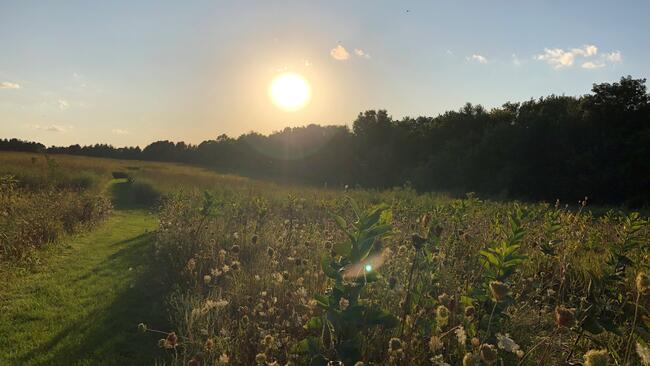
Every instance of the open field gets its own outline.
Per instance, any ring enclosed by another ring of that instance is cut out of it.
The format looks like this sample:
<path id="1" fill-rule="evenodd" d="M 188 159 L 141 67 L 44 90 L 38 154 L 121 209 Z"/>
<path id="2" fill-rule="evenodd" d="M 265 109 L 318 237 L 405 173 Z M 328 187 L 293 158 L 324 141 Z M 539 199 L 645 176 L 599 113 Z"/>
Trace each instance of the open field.
<path id="1" fill-rule="evenodd" d="M 358 189 L 338 190 L 272 184 L 181 165 L 53 155 L 54 164 L 35 154 L 1 153 L 0 174 L 14 176 L 7 202 L 32 200 L 47 191 L 110 201 L 113 207 L 88 225 L 73 225 L 75 230 L 56 229 L 57 234 L 17 256 L 4 257 L 3 271 L 14 271 L 9 288 L 1 290 L 0 352 L 8 364 L 86 364 L 109 359 L 117 364 L 152 364 L 157 360 L 174 365 L 334 365 L 340 361 L 346 365 L 558 365 L 582 362 L 592 366 L 605 356 L 612 365 L 640 365 L 650 336 L 649 222 L 645 215 L 602 209 L 594 216 L 587 202 L 577 205 L 487 201 L 477 198 L 454 199 L 440 194 L 419 194 L 408 188 L 379 191 Z M 55 205 L 23 205 L 39 212 L 56 211 Z M 13 211 L 0 222 L 11 229 L 19 214 Z M 127 172 L 132 179 L 111 180 L 114 171 Z M 80 176 L 91 176 L 89 184 L 77 185 Z"/>

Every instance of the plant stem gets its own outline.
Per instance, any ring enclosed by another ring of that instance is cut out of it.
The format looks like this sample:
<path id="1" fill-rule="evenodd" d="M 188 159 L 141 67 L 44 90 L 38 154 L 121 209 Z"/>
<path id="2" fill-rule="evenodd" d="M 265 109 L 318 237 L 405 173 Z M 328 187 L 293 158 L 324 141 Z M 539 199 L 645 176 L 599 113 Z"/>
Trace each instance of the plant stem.
<path id="1" fill-rule="evenodd" d="M 403 308 L 403 313 L 399 336 L 402 337 L 407 314 L 408 313 L 411 295 L 411 288 L 412 284 L 411 284 L 414 272 L 417 262 L 420 250 L 416 250 L 415 258 L 414 259 L 410 270 L 409 277 L 407 285 L 407 292 Z"/>
<path id="2" fill-rule="evenodd" d="M 499 302 L 495 301 L 490 316 L 488 324 L 486 339 L 487 340 L 490 336 L 490 334 L 491 324 L 496 307 L 498 303 Z"/>
<path id="3" fill-rule="evenodd" d="M 637 290 L 637 295 L 635 303 L 635 309 L 633 321 L 632 326 L 626 347 L 625 355 L 623 365 L 627 365 L 627 363 L 630 353 L 632 347 L 631 346 L 633 338 L 635 331 L 638 313 L 639 303 L 641 293 Z"/>

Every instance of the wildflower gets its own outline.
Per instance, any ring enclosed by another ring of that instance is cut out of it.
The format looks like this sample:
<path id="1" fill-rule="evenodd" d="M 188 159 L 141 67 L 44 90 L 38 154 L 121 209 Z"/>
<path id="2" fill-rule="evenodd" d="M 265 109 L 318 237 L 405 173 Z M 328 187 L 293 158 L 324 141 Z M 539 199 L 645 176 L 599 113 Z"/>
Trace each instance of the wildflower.
<path id="1" fill-rule="evenodd" d="M 220 261 L 223 262 L 225 259 L 226 255 L 226 251 L 222 249 L 220 251 L 219 249 L 218 256 Z"/>
<path id="2" fill-rule="evenodd" d="M 143 323 L 139 323 L 137 327 L 138 327 L 138 331 L 142 333 L 145 333 L 147 330 L 147 325 Z"/>
<path id="3" fill-rule="evenodd" d="M 497 344 L 498 348 L 499 348 L 511 353 L 516 353 L 520 348 L 520 346 L 512 339 L 511 339 L 509 334 L 507 333 L 504 335 L 500 334 L 502 333 L 497 333 L 496 335 L 498 342 Z"/>
<path id="4" fill-rule="evenodd" d="M 236 244 L 232 246 L 230 250 L 231 252 L 231 253 L 235 254 L 239 254 L 240 250 L 240 249 L 239 245 Z"/>
<path id="5" fill-rule="evenodd" d="M 491 281 L 489 285 L 490 290 L 494 301 L 498 302 L 504 300 L 508 295 L 508 287 L 503 283 L 499 281 Z"/>
<path id="6" fill-rule="evenodd" d="M 463 326 L 459 326 L 455 331 L 455 334 L 457 338 L 459 344 L 463 346 L 465 345 L 467 339 L 467 335 Z"/>
<path id="7" fill-rule="evenodd" d="M 639 342 L 637 342 L 636 345 L 636 350 L 639 357 L 644 366 L 650 366 L 650 349 L 647 345 L 643 345 Z"/>
<path id="8" fill-rule="evenodd" d="M 566 307 L 562 305 L 556 307 L 555 312 L 555 322 L 558 327 L 569 327 L 574 324 L 575 319 L 574 310 Z"/>
<path id="9" fill-rule="evenodd" d="M 160 348 L 164 348 L 166 343 L 166 341 L 163 337 L 163 339 L 159 339 L 158 344 L 158 345 Z"/>
<path id="10" fill-rule="evenodd" d="M 238 232 L 234 232 L 233 234 L 233 238 L 236 240 L 240 239 L 239 238 L 239 234 Z"/>
<path id="11" fill-rule="evenodd" d="M 595 350 L 593 349 L 584 354 L 584 366 L 607 366 L 609 361 L 607 350 Z"/>
<path id="12" fill-rule="evenodd" d="M 441 339 L 438 336 L 432 335 L 429 341 L 429 349 L 434 353 L 439 350 L 443 348 L 444 344 L 443 344 Z"/>
<path id="13" fill-rule="evenodd" d="M 339 302 L 340 309 L 344 311 L 348 308 L 349 304 L 349 300 L 346 299 L 342 297 L 341 298 Z"/>
<path id="14" fill-rule="evenodd" d="M 400 339 L 398 338 L 391 338 L 389 342 L 389 352 L 391 352 L 398 351 L 402 349 L 402 344 Z"/>
<path id="15" fill-rule="evenodd" d="M 650 292 L 650 277 L 647 273 L 641 272 L 637 275 L 636 280 L 636 285 L 637 291 L 641 294 L 646 294 L 646 293 Z"/>
<path id="16" fill-rule="evenodd" d="M 480 357 L 483 362 L 489 365 L 495 364 L 497 360 L 497 350 L 493 345 L 489 344 L 483 344 L 480 348 Z"/>
<path id="17" fill-rule="evenodd" d="M 206 274 L 207 275 L 204 275 L 203 279 L 205 284 L 209 284 L 212 280 L 212 277 L 211 276 Z"/>
<path id="18" fill-rule="evenodd" d="M 515 354 L 519 359 L 521 359 L 525 356 L 525 352 L 522 350 L 520 349 L 516 351 Z"/>
<path id="19" fill-rule="evenodd" d="M 214 348 L 214 342 L 212 338 L 208 338 L 205 343 L 204 346 L 205 351 L 207 352 L 211 352 Z"/>
<path id="20" fill-rule="evenodd" d="M 258 353 L 255 358 L 256 363 L 259 365 L 264 365 L 264 363 L 266 363 L 267 358 L 265 354 L 263 353 Z"/>

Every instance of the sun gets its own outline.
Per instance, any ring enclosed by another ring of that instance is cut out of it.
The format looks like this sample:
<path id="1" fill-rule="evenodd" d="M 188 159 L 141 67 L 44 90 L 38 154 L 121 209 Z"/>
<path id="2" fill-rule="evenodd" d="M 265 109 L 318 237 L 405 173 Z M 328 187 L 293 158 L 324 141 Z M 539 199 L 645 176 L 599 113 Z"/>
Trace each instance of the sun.
<path id="1" fill-rule="evenodd" d="M 295 111 L 304 107 L 309 101 L 311 97 L 311 89 L 307 80 L 297 73 L 284 73 L 274 78 L 269 87 L 269 95 L 273 102 L 279 107 L 288 111 Z"/>

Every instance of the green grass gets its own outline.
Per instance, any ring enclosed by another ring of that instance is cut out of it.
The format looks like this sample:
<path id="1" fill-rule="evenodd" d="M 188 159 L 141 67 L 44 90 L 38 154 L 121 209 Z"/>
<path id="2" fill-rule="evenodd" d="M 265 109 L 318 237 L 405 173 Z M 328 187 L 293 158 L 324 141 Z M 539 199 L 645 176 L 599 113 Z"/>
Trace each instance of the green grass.
<path id="1" fill-rule="evenodd" d="M 152 231 L 156 228 L 158 218 L 144 210 L 119 210 L 96 230 L 70 239 L 52 252 L 47 261 L 34 271 L 12 277 L 8 287 L 0 290 L 0 365 L 149 365 L 163 354 L 158 354 L 155 337 L 137 333 L 137 323 L 143 322 L 163 330 L 166 326 L 163 306 L 164 290 L 156 280 L 157 276 L 151 265 L 153 253 Z"/>

